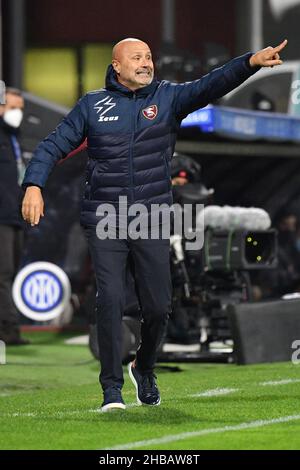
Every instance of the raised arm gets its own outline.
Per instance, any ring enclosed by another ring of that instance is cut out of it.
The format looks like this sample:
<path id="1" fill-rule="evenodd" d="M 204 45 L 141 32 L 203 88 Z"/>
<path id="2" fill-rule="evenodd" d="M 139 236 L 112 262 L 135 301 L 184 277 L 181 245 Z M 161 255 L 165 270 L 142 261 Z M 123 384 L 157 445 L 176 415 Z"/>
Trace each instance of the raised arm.
<path id="1" fill-rule="evenodd" d="M 271 67 L 281 65 L 280 53 L 287 43 L 287 39 L 278 46 L 266 48 L 254 54 L 250 53 L 245 54 L 230 61 L 221 67 L 216 69 L 199 79 L 191 82 L 175 85 L 175 112 L 178 119 L 182 119 L 188 114 L 223 96 L 241 84 L 248 78 L 255 73 L 262 67 Z"/>

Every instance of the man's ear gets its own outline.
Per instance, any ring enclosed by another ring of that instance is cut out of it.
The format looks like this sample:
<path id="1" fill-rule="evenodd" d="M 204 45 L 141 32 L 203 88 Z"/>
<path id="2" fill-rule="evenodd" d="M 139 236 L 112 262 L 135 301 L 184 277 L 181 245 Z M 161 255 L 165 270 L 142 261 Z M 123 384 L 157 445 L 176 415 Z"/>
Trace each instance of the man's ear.
<path id="1" fill-rule="evenodd" d="M 120 63 L 119 61 L 114 59 L 111 64 L 112 64 L 113 67 L 115 72 L 119 75 L 120 73 Z"/>
<path id="2" fill-rule="evenodd" d="M 120 73 L 119 68 L 119 62 L 117 60 L 113 60 L 112 63 L 112 65 L 116 73 L 118 74 Z"/>

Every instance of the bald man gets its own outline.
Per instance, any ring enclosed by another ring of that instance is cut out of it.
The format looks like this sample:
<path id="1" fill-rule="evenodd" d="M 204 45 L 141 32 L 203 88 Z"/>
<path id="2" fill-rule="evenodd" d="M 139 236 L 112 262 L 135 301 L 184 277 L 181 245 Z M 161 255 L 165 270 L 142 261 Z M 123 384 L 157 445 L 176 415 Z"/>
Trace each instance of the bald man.
<path id="1" fill-rule="evenodd" d="M 37 147 L 22 184 L 26 189 L 22 210 L 23 218 L 33 226 L 38 224 L 44 213 L 44 206 L 41 192 L 53 167 L 57 161 L 79 146 L 87 138 L 88 156 L 85 191 L 82 203 L 81 223 L 85 230 L 97 280 L 97 325 L 101 368 L 100 381 L 104 394 L 102 411 L 126 408 L 121 393 L 124 382 L 122 364 L 122 316 L 125 306 L 125 273 L 128 260 L 132 260 L 141 316 L 141 341 L 134 360 L 129 366 L 129 375 L 135 387 L 138 405 L 158 406 L 161 400 L 154 372 L 157 351 L 166 330 L 168 317 L 171 312 L 172 287 L 170 274 L 169 241 L 160 233 L 153 238 L 151 229 L 148 237 L 135 238 L 129 229 L 124 237 L 124 222 L 132 221 L 130 210 L 138 204 L 144 208 L 150 219 L 157 205 L 171 206 L 173 202 L 169 164 L 173 154 L 177 131 L 183 118 L 193 111 L 222 96 L 241 84 L 261 67 L 281 65 L 280 53 L 287 41 L 274 48 L 270 47 L 253 54 L 249 53 L 230 61 L 222 67 L 195 81 L 181 84 L 159 81 L 154 78 L 154 67 L 150 48 L 144 41 L 128 37 L 113 46 L 112 64 L 108 67 L 105 88 L 88 93 L 81 99 L 56 129 Z M 103 236 L 103 222 L 110 228 L 108 237 Z M 109 212 L 112 206 L 116 211 L 107 218 L 105 210 Z M 128 209 L 124 216 L 124 204 Z"/>

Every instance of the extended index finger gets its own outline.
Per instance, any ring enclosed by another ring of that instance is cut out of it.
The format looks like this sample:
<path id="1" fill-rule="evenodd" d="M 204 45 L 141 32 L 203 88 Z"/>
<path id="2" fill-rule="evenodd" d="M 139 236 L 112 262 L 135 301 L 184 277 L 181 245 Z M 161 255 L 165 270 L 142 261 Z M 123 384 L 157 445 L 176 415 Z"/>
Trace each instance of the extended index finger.
<path id="1" fill-rule="evenodd" d="M 273 49 L 273 52 L 279 52 L 286 47 L 286 46 L 288 42 L 288 41 L 286 38 L 282 43 Z"/>

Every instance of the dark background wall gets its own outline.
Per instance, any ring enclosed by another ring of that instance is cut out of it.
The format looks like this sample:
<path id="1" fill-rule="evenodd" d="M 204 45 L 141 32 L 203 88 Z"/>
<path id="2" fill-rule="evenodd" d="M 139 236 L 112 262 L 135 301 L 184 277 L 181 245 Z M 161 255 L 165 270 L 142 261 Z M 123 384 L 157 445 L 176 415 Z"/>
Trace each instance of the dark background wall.
<path id="1" fill-rule="evenodd" d="M 264 21 L 264 39 L 266 46 L 275 44 L 288 37 L 289 43 L 285 53 L 286 60 L 300 60 L 300 36 L 299 32 L 300 12 L 300 5 L 297 5 L 292 8 L 285 11 L 280 18 L 275 18 L 271 10 L 269 2 L 264 1 L 263 5 Z M 284 0 L 281 1 L 284 5 Z"/>
<path id="2" fill-rule="evenodd" d="M 27 24 L 27 39 L 28 45 L 57 45 L 76 44 L 83 42 L 103 42 L 112 43 L 128 36 L 139 37 L 150 43 L 154 53 L 157 54 L 161 43 L 161 1 L 142 2 L 138 0 L 109 2 L 96 0 L 88 0 L 84 2 L 80 0 L 30 0 L 26 2 Z M 211 2 L 196 0 L 176 0 L 176 28 L 177 46 L 199 55 L 202 53 L 204 42 L 209 41 L 221 43 L 228 47 L 231 53 L 234 54 L 235 32 L 235 0 L 215 0 Z"/>
<path id="3" fill-rule="evenodd" d="M 77 46 L 86 43 L 104 43 L 111 44 L 127 36 L 141 37 L 151 45 L 155 58 L 158 57 L 162 43 L 162 0 L 145 1 L 135 0 L 128 2 L 121 0 L 110 2 L 106 0 L 39 0 L 16 0 L 20 3 L 24 3 L 26 36 L 25 47 L 64 46 Z M 208 43 L 221 44 L 228 52 L 228 58 L 249 50 L 250 46 L 250 16 L 252 0 L 214 0 L 210 2 L 206 0 L 175 0 L 175 34 L 177 47 L 187 51 L 201 60 Z M 269 0 L 263 0 L 263 45 L 276 44 L 287 36 L 290 43 L 283 56 L 287 60 L 299 58 L 300 37 L 299 32 L 300 5 L 286 11 L 280 18 L 276 18 L 271 11 Z M 16 56 L 16 45 L 9 38 L 8 30 L 9 24 L 7 10 L 14 0 L 2 0 L 3 30 L 4 80 L 11 83 L 11 75 L 7 65 L 12 55 Z"/>

